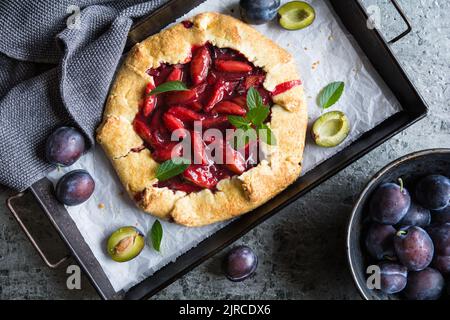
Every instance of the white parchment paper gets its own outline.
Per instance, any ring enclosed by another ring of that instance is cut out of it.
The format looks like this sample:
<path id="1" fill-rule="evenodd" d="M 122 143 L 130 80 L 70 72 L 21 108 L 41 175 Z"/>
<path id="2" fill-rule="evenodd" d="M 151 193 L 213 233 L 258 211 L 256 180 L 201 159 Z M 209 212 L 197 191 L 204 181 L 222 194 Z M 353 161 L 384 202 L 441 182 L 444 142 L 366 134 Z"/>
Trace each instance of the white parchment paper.
<path id="1" fill-rule="evenodd" d="M 352 130 L 346 141 L 337 148 L 322 148 L 315 146 L 309 137 L 304 155 L 304 173 L 330 157 L 355 140 L 362 134 L 400 110 L 400 106 L 390 91 L 379 78 L 358 48 L 343 30 L 328 5 L 322 0 L 310 1 L 316 11 L 317 18 L 312 25 L 306 29 L 297 31 L 288 31 L 281 29 L 275 22 L 255 27 L 295 56 L 305 89 L 308 107 L 310 124 L 322 113 L 316 102 L 317 95 L 324 86 L 333 81 L 345 81 L 345 91 L 338 103 L 328 110 L 343 110 L 350 120 Z M 88 170 L 96 180 L 96 189 L 91 199 L 82 205 L 66 208 L 101 265 L 115 290 L 126 290 L 150 275 L 185 252 L 222 227 L 224 223 L 217 224 L 201 228 L 188 228 L 169 223 L 163 222 L 164 235 L 162 243 L 162 252 L 158 253 L 147 246 L 137 258 L 127 263 L 116 263 L 106 255 L 105 242 L 110 233 L 121 226 L 134 225 L 146 233 L 151 227 L 155 219 L 137 209 L 128 197 L 109 162 L 100 148 L 96 147 L 71 167 L 52 172 L 48 178 L 55 183 L 65 172 L 80 168 Z M 209 0 L 190 12 L 187 16 L 207 11 L 216 11 L 237 16 L 239 11 L 236 1 Z"/>

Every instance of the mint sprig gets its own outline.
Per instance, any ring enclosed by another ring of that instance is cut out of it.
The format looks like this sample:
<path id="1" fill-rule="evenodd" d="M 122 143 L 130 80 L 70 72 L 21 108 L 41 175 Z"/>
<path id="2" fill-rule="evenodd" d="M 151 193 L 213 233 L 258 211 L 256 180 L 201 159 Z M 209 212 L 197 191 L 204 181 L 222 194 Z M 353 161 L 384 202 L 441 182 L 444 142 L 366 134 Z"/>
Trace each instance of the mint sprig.
<path id="1" fill-rule="evenodd" d="M 269 115 L 270 111 L 269 107 L 263 105 L 259 105 L 254 108 L 249 110 L 246 116 L 246 119 L 250 121 L 253 125 L 258 126 L 262 124 L 266 119 Z"/>
<path id="2" fill-rule="evenodd" d="M 265 105 L 263 103 L 263 102 L 262 98 L 258 91 L 253 87 L 252 87 L 248 90 L 247 95 L 247 105 L 249 109 L 250 110 L 251 110 L 259 106 Z"/>
<path id="3" fill-rule="evenodd" d="M 240 148 L 251 139 L 255 139 L 259 136 L 261 140 L 270 145 L 276 145 L 276 140 L 271 130 L 264 122 L 270 114 L 270 106 L 264 105 L 263 100 L 259 92 L 253 87 L 248 90 L 247 97 L 247 103 L 248 111 L 245 117 L 237 116 L 228 116 L 229 122 L 238 129 L 243 129 L 236 131 L 236 138 L 233 142 L 234 148 Z M 250 129 L 256 129 L 257 135 L 248 134 Z"/>
<path id="4" fill-rule="evenodd" d="M 247 119 L 243 117 L 239 116 L 234 116 L 230 115 L 229 117 L 228 115 L 228 119 L 231 124 L 237 128 L 243 129 L 246 130 L 250 128 L 251 124 L 251 122 Z"/>
<path id="5" fill-rule="evenodd" d="M 184 172 L 190 164 L 190 161 L 186 159 L 182 158 L 176 158 L 165 161 L 158 168 L 156 174 L 156 178 L 160 181 L 162 181 L 167 180 L 180 174 Z"/>
<path id="6" fill-rule="evenodd" d="M 185 91 L 189 90 L 185 84 L 181 81 L 169 81 L 164 83 L 163 83 L 158 86 L 154 89 L 148 94 L 149 96 L 172 91 Z"/>
<path id="7" fill-rule="evenodd" d="M 342 94 L 344 90 L 345 85 L 344 82 L 332 82 L 322 89 L 320 93 L 319 94 L 317 101 L 320 107 L 324 109 L 331 107 L 334 104 L 338 101 Z"/>
<path id="8" fill-rule="evenodd" d="M 157 251 L 160 252 L 160 248 L 163 235 L 163 231 L 161 223 L 160 224 L 159 220 L 155 220 L 150 231 L 150 236 L 153 248 Z"/>

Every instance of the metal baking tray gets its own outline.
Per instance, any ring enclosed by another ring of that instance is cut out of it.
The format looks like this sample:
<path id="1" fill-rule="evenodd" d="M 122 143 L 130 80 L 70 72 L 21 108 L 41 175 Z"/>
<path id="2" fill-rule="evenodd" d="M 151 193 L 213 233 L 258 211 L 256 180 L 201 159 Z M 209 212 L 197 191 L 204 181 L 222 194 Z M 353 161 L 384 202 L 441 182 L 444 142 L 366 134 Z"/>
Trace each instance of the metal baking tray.
<path id="1" fill-rule="evenodd" d="M 363 135 L 356 141 L 300 178 L 292 185 L 266 204 L 235 220 L 203 241 L 198 245 L 127 291 L 115 292 L 100 265 L 87 245 L 76 226 L 63 206 L 54 199 L 52 186 L 49 180 L 43 179 L 32 185 L 29 189 L 39 203 L 75 259 L 82 268 L 99 294 L 104 299 L 141 299 L 150 297 L 179 278 L 204 261 L 236 240 L 256 226 L 275 214 L 288 205 L 385 141 L 425 116 L 427 112 L 427 106 L 393 54 L 389 46 L 400 39 L 411 31 L 410 23 L 395 0 L 391 0 L 392 5 L 396 8 L 406 26 L 406 30 L 388 42 L 378 30 L 367 28 L 368 15 L 359 0 L 328 0 L 342 24 L 354 38 L 373 66 L 401 104 L 402 110 Z M 129 35 L 127 48 L 147 37 L 151 33 L 155 33 L 204 1 L 201 0 L 188 1 L 182 0 L 172 0 L 155 12 L 134 26 Z M 22 228 L 47 265 L 54 268 L 62 264 L 66 257 L 54 263 L 49 260 L 31 235 L 15 210 L 13 203 L 16 198 L 21 197 L 22 193 L 8 199 L 7 204 Z"/>

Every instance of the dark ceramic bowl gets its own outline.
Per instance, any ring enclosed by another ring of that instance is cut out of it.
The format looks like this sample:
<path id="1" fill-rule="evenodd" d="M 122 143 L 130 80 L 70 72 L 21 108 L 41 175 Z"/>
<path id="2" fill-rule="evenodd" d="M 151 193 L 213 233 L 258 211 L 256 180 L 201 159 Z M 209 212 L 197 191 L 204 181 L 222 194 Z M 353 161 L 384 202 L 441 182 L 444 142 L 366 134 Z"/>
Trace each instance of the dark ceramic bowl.
<path id="1" fill-rule="evenodd" d="M 352 276 L 359 291 L 364 298 L 368 300 L 377 300 L 400 299 L 399 295 L 387 295 L 378 290 L 372 290 L 367 287 L 366 282 L 367 277 L 366 270 L 367 266 L 373 263 L 366 252 L 362 235 L 368 225 L 367 204 L 374 189 L 381 184 L 387 182 L 395 182 L 400 176 L 403 180 L 406 188 L 414 186 L 416 181 L 421 177 L 430 174 L 441 174 L 450 176 L 450 149 L 431 149 L 415 152 L 405 156 L 389 164 L 372 177 L 358 198 L 353 209 L 349 223 L 347 233 L 347 254 Z"/>

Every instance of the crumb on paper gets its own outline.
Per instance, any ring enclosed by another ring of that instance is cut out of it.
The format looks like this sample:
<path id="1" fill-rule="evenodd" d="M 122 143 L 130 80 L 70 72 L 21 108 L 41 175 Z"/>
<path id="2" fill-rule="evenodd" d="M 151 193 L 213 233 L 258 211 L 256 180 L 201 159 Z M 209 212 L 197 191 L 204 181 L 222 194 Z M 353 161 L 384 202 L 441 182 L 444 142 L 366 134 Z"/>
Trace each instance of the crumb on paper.
<path id="1" fill-rule="evenodd" d="M 332 41 L 333 40 L 334 40 L 333 36 L 331 35 L 329 35 L 328 40 Z"/>
<path id="2" fill-rule="evenodd" d="M 103 203 L 99 203 L 98 206 L 99 209 L 104 209 L 105 208 L 105 204 Z"/>
<path id="3" fill-rule="evenodd" d="M 309 49 L 306 47 L 304 47 L 304 50 L 307 51 Z"/>
<path id="4" fill-rule="evenodd" d="M 320 63 L 320 61 L 317 61 L 312 64 L 312 69 L 315 70 L 318 66 Z"/>

